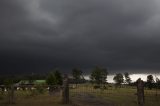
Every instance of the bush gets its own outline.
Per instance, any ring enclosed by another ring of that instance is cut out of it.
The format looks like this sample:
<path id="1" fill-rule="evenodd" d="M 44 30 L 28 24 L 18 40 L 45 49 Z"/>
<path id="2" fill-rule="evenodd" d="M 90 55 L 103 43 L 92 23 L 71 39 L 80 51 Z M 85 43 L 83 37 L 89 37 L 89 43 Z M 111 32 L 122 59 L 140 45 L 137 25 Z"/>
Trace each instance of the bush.
<path id="1" fill-rule="evenodd" d="M 39 94 L 37 90 L 35 89 L 33 90 L 31 90 L 31 92 L 30 96 L 35 96 Z"/>
<path id="2" fill-rule="evenodd" d="M 108 87 L 107 86 L 103 86 L 102 89 L 107 90 L 108 90 Z"/>
<path id="3" fill-rule="evenodd" d="M 0 96 L 0 100 L 3 100 L 3 96 L 1 94 Z"/>
<path id="4" fill-rule="evenodd" d="M 31 96 L 35 96 L 40 94 L 44 94 L 45 91 L 43 87 L 41 86 L 37 86 L 36 89 L 32 89 L 30 95 Z"/>
<path id="5" fill-rule="evenodd" d="M 100 85 L 96 85 L 95 84 L 94 89 L 99 89 L 100 87 Z"/>
<path id="6" fill-rule="evenodd" d="M 44 94 L 45 91 L 43 87 L 41 86 L 37 86 L 36 88 L 38 89 L 36 89 L 39 94 Z"/>

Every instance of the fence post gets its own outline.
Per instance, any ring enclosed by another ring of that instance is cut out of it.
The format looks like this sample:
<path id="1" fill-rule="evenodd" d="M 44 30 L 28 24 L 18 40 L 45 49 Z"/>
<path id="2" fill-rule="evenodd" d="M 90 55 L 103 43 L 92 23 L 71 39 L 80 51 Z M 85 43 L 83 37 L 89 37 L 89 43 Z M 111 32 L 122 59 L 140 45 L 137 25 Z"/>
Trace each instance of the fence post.
<path id="1" fill-rule="evenodd" d="M 63 83 L 62 96 L 62 103 L 67 104 L 69 103 L 69 83 L 68 76 L 66 74 L 64 77 Z"/>
<path id="2" fill-rule="evenodd" d="M 137 96 L 138 104 L 139 106 L 143 106 L 145 101 L 144 98 L 144 83 L 142 79 L 141 81 L 140 77 L 137 81 Z"/>
<path id="3" fill-rule="evenodd" d="M 9 104 L 14 104 L 15 103 L 14 98 L 15 100 L 14 95 L 14 85 L 11 85 L 10 88 L 10 90 L 8 89 L 9 102 Z"/>

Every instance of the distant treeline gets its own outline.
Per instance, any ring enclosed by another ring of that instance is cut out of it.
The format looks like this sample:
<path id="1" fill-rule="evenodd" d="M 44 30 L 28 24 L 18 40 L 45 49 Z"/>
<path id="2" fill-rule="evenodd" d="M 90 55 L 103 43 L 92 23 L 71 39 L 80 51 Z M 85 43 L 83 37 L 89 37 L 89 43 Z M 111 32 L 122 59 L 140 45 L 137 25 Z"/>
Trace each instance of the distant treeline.
<path id="1" fill-rule="evenodd" d="M 33 83 L 34 80 L 46 80 L 46 84 L 51 85 L 62 85 L 63 79 L 63 75 L 59 69 L 54 69 L 54 70 L 46 74 L 36 74 L 32 73 L 29 75 L 16 75 L 0 76 L 0 85 L 9 85 L 17 83 L 21 81 L 22 80 L 28 80 L 28 82 Z M 107 78 L 108 74 L 109 74 L 107 69 L 106 68 L 98 67 L 99 66 L 92 68 L 90 75 L 90 80 L 86 80 L 83 75 L 83 71 L 81 69 L 77 68 L 73 68 L 69 76 L 70 83 L 75 84 L 85 83 L 87 82 L 92 84 L 98 87 L 106 87 L 107 83 L 108 85 Z M 132 80 L 128 72 L 124 72 L 126 73 L 118 73 L 113 77 L 114 83 L 115 81 L 114 85 L 117 87 L 121 87 L 122 83 L 123 85 L 136 86 L 136 82 L 132 82 Z M 152 74 L 147 76 L 147 80 L 148 81 L 144 82 L 145 87 L 149 88 L 150 89 L 155 88 L 159 88 L 160 90 L 160 82 L 159 78 L 156 77 L 155 81 Z"/>

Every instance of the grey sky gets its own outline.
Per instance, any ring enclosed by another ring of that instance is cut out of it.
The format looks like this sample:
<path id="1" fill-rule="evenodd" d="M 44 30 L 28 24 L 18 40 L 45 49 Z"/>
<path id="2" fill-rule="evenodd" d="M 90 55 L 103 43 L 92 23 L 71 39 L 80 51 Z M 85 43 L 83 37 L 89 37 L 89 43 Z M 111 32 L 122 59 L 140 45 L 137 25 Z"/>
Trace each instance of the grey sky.
<path id="1" fill-rule="evenodd" d="M 58 67 L 64 71 L 68 71 L 75 67 L 81 68 L 85 71 L 92 69 L 96 65 L 107 67 L 111 73 L 118 72 L 122 72 L 126 70 L 132 73 L 153 72 L 159 72 L 160 68 L 160 29 L 160 0 L 0 0 L 0 73 L 13 73 L 36 72 L 46 72 L 56 67 Z"/>

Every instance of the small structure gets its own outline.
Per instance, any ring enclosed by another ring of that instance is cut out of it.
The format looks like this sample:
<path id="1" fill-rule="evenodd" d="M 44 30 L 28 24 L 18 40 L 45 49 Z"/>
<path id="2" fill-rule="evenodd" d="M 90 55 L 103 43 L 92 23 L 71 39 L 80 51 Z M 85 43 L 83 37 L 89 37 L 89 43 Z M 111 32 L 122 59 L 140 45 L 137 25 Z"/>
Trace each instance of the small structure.
<path id="1" fill-rule="evenodd" d="M 40 85 L 46 85 L 46 80 L 33 80 L 33 82 L 31 82 L 28 80 L 21 80 L 20 82 L 15 84 L 17 86 L 17 90 L 22 88 L 24 90 L 28 90 L 28 89 L 32 90 L 35 89 L 35 86 Z"/>
<path id="2" fill-rule="evenodd" d="M 46 80 L 33 80 L 33 82 L 32 83 L 27 80 L 22 80 L 17 84 L 22 85 L 41 85 L 46 84 Z"/>

